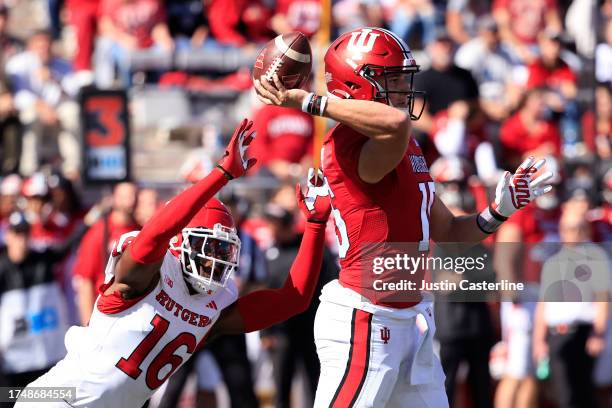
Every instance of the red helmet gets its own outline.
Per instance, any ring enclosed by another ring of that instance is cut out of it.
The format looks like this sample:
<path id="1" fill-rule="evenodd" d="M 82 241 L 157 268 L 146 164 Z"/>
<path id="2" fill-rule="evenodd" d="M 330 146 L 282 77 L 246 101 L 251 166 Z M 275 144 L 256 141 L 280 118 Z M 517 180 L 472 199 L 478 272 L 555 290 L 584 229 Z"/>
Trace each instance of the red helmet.
<path id="1" fill-rule="evenodd" d="M 419 67 L 416 63 L 409 48 L 402 39 L 390 31 L 380 28 L 361 28 L 346 33 L 337 38 L 328 49 L 325 56 L 325 73 L 328 93 L 333 96 L 346 99 L 375 100 L 403 109 L 407 109 L 412 119 L 419 119 L 423 109 L 417 115 L 413 113 L 415 95 L 419 94 L 424 96 L 424 92 L 412 91 L 413 75 L 419 71 Z M 395 85 L 388 80 L 393 77 L 405 77 L 407 89 L 393 89 Z M 393 105 L 390 98 L 391 94 L 401 94 L 405 99 L 404 106 Z"/>
<path id="2" fill-rule="evenodd" d="M 212 198 L 205 205 L 191 220 L 179 235 L 175 236 L 170 242 L 170 249 L 179 259 L 186 279 L 197 291 L 204 293 L 211 294 L 218 289 L 224 287 L 233 272 L 237 268 L 241 243 L 234 227 L 233 219 L 228 209 L 217 198 Z"/>

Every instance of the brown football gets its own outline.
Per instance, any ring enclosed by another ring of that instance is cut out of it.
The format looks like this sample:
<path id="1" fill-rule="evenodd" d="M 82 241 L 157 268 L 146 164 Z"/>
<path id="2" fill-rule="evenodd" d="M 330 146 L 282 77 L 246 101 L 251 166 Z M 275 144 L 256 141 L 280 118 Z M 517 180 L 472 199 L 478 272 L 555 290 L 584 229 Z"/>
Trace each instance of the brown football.
<path id="1" fill-rule="evenodd" d="M 280 35 L 268 42 L 258 55 L 253 68 L 253 79 L 260 79 L 263 75 L 268 81 L 273 82 L 273 75 L 277 74 L 284 86 L 288 89 L 302 88 L 310 75 L 312 64 L 312 54 L 309 42 L 305 35 L 300 32 L 293 32 L 286 34 Z"/>

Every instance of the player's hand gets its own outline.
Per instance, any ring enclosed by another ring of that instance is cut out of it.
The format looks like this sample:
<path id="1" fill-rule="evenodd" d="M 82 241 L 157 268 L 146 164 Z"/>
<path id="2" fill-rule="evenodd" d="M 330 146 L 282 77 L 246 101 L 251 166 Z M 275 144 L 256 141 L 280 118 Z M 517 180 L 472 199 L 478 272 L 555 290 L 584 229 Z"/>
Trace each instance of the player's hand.
<path id="1" fill-rule="evenodd" d="M 236 178 L 244 175 L 248 169 L 252 167 L 256 162 L 255 158 L 248 158 L 246 155 L 248 147 L 255 137 L 255 131 L 251 130 L 253 122 L 244 118 L 240 125 L 236 129 L 226 149 L 223 157 L 217 165 L 225 174 L 230 179 Z"/>
<path id="2" fill-rule="evenodd" d="M 514 174 L 506 171 L 497 185 L 495 198 L 495 202 L 491 205 L 492 209 L 504 217 L 508 218 L 515 212 L 527 205 L 537 197 L 551 191 L 552 186 L 546 182 L 554 176 L 553 172 L 548 171 L 533 180 L 534 175 L 545 163 L 545 159 L 539 159 L 537 162 L 534 157 L 530 156 L 520 165 Z"/>
<path id="3" fill-rule="evenodd" d="M 296 184 L 296 198 L 301 211 L 309 222 L 326 223 L 331 212 L 330 190 L 326 180 L 323 176 L 322 172 L 318 169 L 316 175 L 314 169 L 310 167 L 308 175 L 306 196 L 303 193 L 300 184 Z"/>
<path id="4" fill-rule="evenodd" d="M 270 83 L 263 75 L 260 80 L 255 80 L 254 84 L 257 96 L 260 101 L 266 104 L 280 106 L 290 108 L 301 108 L 303 100 L 308 94 L 308 92 L 302 89 L 286 89 L 276 73 L 273 78 L 273 83 Z"/>

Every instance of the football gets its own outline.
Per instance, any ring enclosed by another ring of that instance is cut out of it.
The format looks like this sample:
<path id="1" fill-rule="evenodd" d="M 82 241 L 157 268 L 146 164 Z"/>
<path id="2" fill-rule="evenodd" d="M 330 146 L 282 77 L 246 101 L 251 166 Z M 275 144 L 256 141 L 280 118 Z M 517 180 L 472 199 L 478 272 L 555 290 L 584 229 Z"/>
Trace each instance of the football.
<path id="1" fill-rule="evenodd" d="M 284 86 L 288 89 L 302 88 L 310 75 L 312 64 L 312 54 L 309 42 L 305 35 L 300 32 L 294 32 L 286 34 L 280 35 L 268 42 L 258 55 L 253 68 L 253 79 L 260 79 L 262 76 L 273 83 L 273 75 L 277 74 Z"/>

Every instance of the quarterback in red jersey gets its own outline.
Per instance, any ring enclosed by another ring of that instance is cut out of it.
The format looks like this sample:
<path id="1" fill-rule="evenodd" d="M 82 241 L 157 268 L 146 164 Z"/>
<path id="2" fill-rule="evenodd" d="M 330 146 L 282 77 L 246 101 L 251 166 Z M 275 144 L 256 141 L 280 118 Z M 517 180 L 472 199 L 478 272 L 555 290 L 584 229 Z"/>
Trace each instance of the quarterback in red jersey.
<path id="1" fill-rule="evenodd" d="M 121 236 L 107 263 L 105 283 L 101 287 L 88 327 L 72 327 L 66 335 L 67 356 L 46 374 L 29 384 L 16 406 L 25 408 L 34 405 L 25 398 L 36 391 L 33 387 L 75 387 L 76 395 L 64 394 L 64 401 L 43 403 L 44 407 L 132 408 L 141 407 L 156 390 L 209 338 L 223 334 L 235 334 L 258 330 L 284 320 L 306 309 L 310 302 L 321 266 L 325 234 L 325 225 L 330 212 L 330 202 L 324 182 L 322 176 L 315 178 L 313 170 L 309 175 L 308 188 L 305 198 L 298 184 L 295 191 L 298 203 L 307 220 L 304 236 L 298 253 L 284 286 L 275 290 L 260 290 L 239 298 L 231 275 L 238 264 L 240 244 L 231 215 L 224 205 L 213 197 L 229 180 L 242 176 L 255 160 L 246 158 L 246 151 L 252 139 L 251 123 L 244 120 L 233 136 L 224 157 L 210 174 L 177 196 L 158 211 L 140 232 L 135 231 Z"/>
<path id="2" fill-rule="evenodd" d="M 407 291 L 407 296 L 399 299 L 374 287 L 372 261 L 394 243 L 410 243 L 409 256 L 427 253 L 430 239 L 439 242 L 478 242 L 494 232 L 511 214 L 552 188 L 545 183 L 553 175 L 548 172 L 536 178 L 534 174 L 543 166 L 544 160 L 526 159 L 514 174 L 506 172 L 497 186 L 495 201 L 479 214 L 455 217 L 435 195 L 435 188 L 419 146 L 411 136 L 411 120 L 417 120 L 420 115 L 414 104 L 416 91 L 412 89 L 413 76 L 420 71 L 407 45 L 392 32 L 378 28 L 360 28 L 342 35 L 331 44 L 325 55 L 325 65 L 328 96 L 321 96 L 298 89 L 286 89 L 276 76 L 272 84 L 264 79 L 254 82 L 258 97 L 264 103 L 295 108 L 340 122 L 326 137 L 323 147 L 322 162 L 332 201 L 332 211 L 338 235 L 341 261 L 340 278 L 324 287 L 314 329 L 321 366 L 321 375 L 315 401 L 315 407 L 448 407 L 444 387 L 444 376 L 439 362 L 433 353 L 432 339 L 435 329 L 430 298 L 422 298 L 418 290 Z M 403 270 L 404 280 L 419 281 L 424 271 L 418 268 L 411 273 Z"/>

